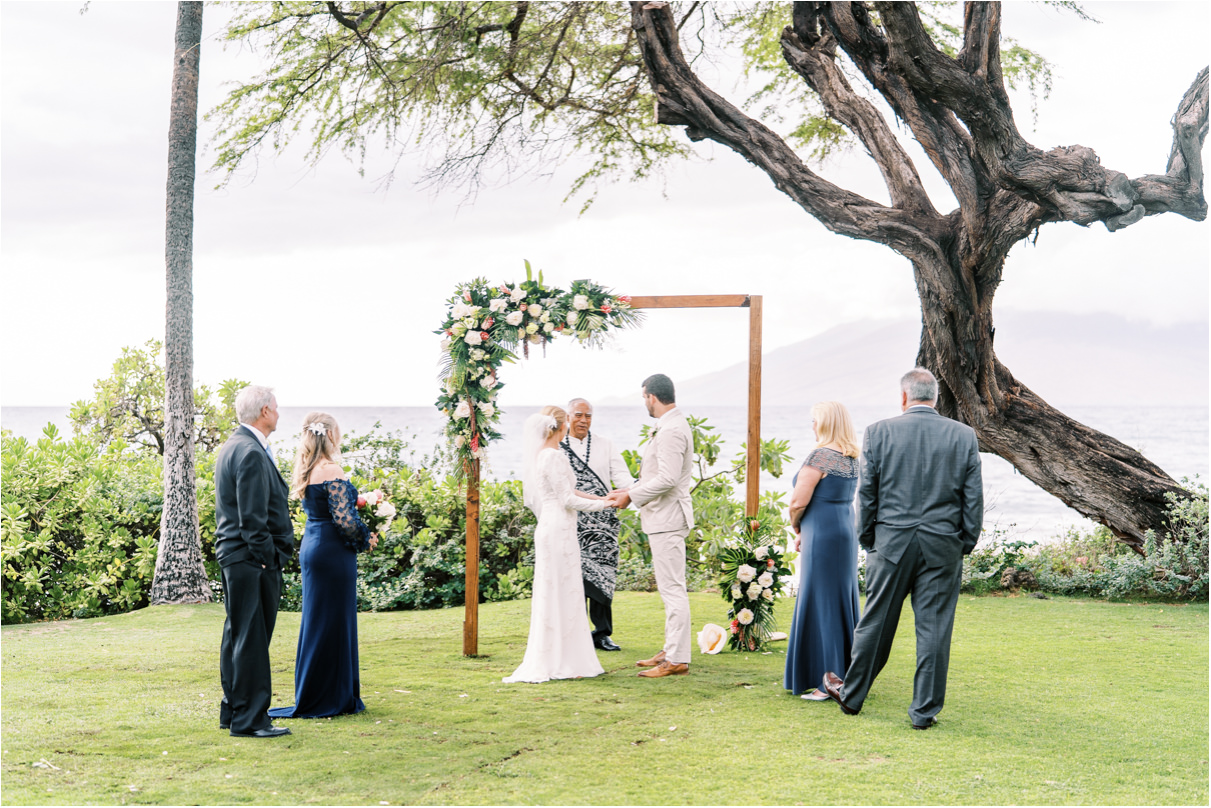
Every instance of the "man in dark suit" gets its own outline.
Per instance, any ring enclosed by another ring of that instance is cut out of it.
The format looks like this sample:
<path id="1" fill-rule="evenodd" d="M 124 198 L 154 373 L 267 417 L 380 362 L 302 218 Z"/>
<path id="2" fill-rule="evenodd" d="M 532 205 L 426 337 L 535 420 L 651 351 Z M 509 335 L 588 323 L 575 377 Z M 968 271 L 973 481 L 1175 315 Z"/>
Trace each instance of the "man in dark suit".
<path id="1" fill-rule="evenodd" d="M 974 549 L 983 525 L 983 494 L 978 442 L 973 429 L 936 413 L 937 381 L 929 370 L 917 367 L 902 378 L 901 416 L 876 423 L 866 429 L 862 454 L 857 533 L 859 542 L 867 551 L 865 608 L 856 628 L 850 664 L 842 680 L 833 671 L 824 675 L 823 688 L 848 715 L 858 713 L 874 680 L 888 659 L 904 600 L 911 593 L 916 635 L 917 663 L 909 715 L 914 729 L 928 729 L 943 706 L 955 610 L 961 582 L 962 557 Z"/>
<path id="2" fill-rule="evenodd" d="M 219 452 L 215 475 L 216 497 L 216 557 L 221 569 L 226 615 L 221 646 L 220 669 L 224 697 L 220 709 L 220 729 L 229 729 L 232 736 L 266 738 L 290 734 L 290 729 L 273 727 L 268 712 L 272 694 L 269 649 L 282 590 L 282 568 L 292 555 L 294 534 L 288 506 L 288 486 L 279 473 L 268 446 L 268 436 L 275 430 L 278 420 L 277 402 L 270 387 L 246 386 L 234 402 L 240 423 Z"/>

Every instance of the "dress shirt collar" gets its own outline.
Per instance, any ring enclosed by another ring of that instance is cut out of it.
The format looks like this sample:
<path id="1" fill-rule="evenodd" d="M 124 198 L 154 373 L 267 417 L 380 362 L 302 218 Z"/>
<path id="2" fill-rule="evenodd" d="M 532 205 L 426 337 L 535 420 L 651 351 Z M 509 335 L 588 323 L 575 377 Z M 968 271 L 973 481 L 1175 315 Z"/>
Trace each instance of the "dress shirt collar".
<path id="1" fill-rule="evenodd" d="M 263 449 L 268 449 L 269 446 L 267 437 L 258 429 L 251 425 L 241 421 L 240 425 L 248 430 L 258 441 L 261 445 Z"/>
<path id="2" fill-rule="evenodd" d="M 666 412 L 657 420 L 656 429 L 659 429 L 664 426 L 666 422 L 681 415 L 678 407 L 675 406 Z"/>
<path id="3" fill-rule="evenodd" d="M 910 412 L 931 412 L 936 413 L 936 409 L 930 405 L 920 404 L 907 408 L 905 411 L 906 414 Z"/>

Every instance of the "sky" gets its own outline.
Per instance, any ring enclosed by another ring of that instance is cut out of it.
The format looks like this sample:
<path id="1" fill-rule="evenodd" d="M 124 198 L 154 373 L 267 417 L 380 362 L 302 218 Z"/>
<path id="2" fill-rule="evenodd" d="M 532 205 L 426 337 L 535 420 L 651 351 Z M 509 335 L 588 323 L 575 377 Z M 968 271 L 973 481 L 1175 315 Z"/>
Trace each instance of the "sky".
<path id="1" fill-rule="evenodd" d="M 909 262 L 883 247 L 831 234 L 774 188 L 768 178 L 725 149 L 698 143 L 695 160 L 674 166 L 664 181 L 625 182 L 605 188 L 588 214 L 564 200 L 577 166 L 551 166 L 547 176 L 488 187 L 470 204 L 459 191 L 438 194 L 416 187 L 423 163 L 409 155 L 385 192 L 372 180 L 394 158 L 372 151 L 364 178 L 339 152 L 310 167 L 296 148 L 279 157 L 268 152 L 221 190 L 210 150 L 200 153 L 195 217 L 195 381 L 214 384 L 231 377 L 274 386 L 282 406 L 429 405 L 437 394 L 438 323 L 455 284 L 480 275 L 496 282 L 521 279 L 526 258 L 557 286 L 584 277 L 631 295 L 728 293 L 764 295 L 766 350 L 862 319 L 919 317 Z M 63 405 L 88 396 L 123 348 L 164 334 L 164 200 L 175 3 L 160 2 L 46 3 L 0 3 L 0 406 Z M 1078 143 L 1096 149 L 1104 165 L 1132 176 L 1164 172 L 1172 138 L 1169 122 L 1178 101 L 1208 57 L 1208 3 L 1089 3 L 1096 25 L 1036 3 L 1007 3 L 1003 30 L 1055 63 L 1055 87 L 1032 127 L 1027 97 L 1014 94 L 1018 124 L 1029 141 L 1044 149 Z M 1169 213 L 1112 234 L 1099 225 L 1054 224 L 1010 252 L 997 308 L 1119 314 L 1156 324 L 1205 321 L 1208 315 L 1208 226 Z M 745 359 L 748 315 L 744 310 L 659 311 L 600 352 L 556 342 L 545 357 L 507 368 L 501 405 L 546 403 L 623 394 L 655 371 L 686 379 Z M 256 74 L 258 55 L 218 41 L 224 11 L 206 6 L 201 62 L 200 110 L 213 108 L 234 83 Z M 819 173 L 873 199 L 886 199 L 873 163 L 860 150 L 831 159 Z M 914 143 L 910 150 L 939 207 L 950 208 L 944 186 Z M 734 101 L 745 91 L 725 74 L 714 87 Z M 199 143 L 207 143 L 213 126 L 202 122 Z"/>

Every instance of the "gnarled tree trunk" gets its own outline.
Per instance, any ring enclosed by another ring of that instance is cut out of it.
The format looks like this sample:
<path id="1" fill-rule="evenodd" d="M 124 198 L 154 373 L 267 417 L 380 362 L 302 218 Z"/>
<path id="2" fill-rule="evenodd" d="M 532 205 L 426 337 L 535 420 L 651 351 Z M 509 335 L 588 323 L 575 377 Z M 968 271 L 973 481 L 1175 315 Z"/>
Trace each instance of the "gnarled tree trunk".
<path id="1" fill-rule="evenodd" d="M 211 596 L 201 553 L 195 479 L 192 326 L 192 247 L 198 92 L 202 14 L 202 2 L 180 2 L 178 6 L 169 134 L 169 157 L 166 211 L 166 368 L 164 445 L 164 494 L 160 541 L 150 599 L 152 604 L 207 602 Z"/>
<path id="2" fill-rule="evenodd" d="M 1017 131 L 1000 70 L 1000 4 L 967 2 L 964 10 L 964 47 L 954 58 L 946 56 L 929 37 L 913 3 L 876 3 L 878 26 L 864 3 L 797 2 L 781 41 L 784 59 L 818 95 L 829 115 L 853 132 L 878 164 L 891 198 L 890 207 L 864 198 L 816 176 L 778 135 L 713 92 L 694 73 L 680 49 L 677 25 L 665 2 L 632 2 L 632 21 L 657 102 L 657 121 L 684 126 L 691 140 L 710 139 L 730 148 L 766 173 L 778 188 L 833 232 L 886 245 L 911 261 L 922 310 L 923 329 L 917 361 L 935 372 L 941 385 L 940 411 L 975 428 L 983 450 L 1003 456 L 1030 480 L 1138 549 L 1147 530 L 1165 526 L 1167 493 L 1185 494 L 1176 482 L 1135 450 L 1062 414 L 1020 383 L 995 357 L 992 303 L 1009 249 L 1043 224 L 1056 221 L 1103 222 L 1112 232 L 1156 213 L 1173 212 L 1201 222 L 1207 215 L 1202 185 L 1201 147 L 1207 133 L 1208 73 L 1203 69 L 1180 102 L 1174 121 L 1175 138 L 1166 173 L 1132 179 L 1102 167 L 1093 151 L 1080 145 L 1044 152 L 1027 143 Z M 945 215 L 934 209 L 915 168 L 885 118 L 852 87 L 838 63 L 839 48 L 904 122 L 953 191 L 960 208 Z"/>

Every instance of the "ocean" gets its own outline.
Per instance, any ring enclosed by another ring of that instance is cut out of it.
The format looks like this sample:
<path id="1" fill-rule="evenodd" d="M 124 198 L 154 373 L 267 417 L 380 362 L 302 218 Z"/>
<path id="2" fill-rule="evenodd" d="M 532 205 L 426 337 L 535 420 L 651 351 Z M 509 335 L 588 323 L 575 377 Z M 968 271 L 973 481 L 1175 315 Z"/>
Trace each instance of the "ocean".
<path id="1" fill-rule="evenodd" d="M 1091 427 L 1107 433 L 1141 452 L 1175 478 L 1208 476 L 1208 407 L 1110 406 L 1063 407 L 1066 414 Z M 1089 527 L 1091 523 L 1019 474 L 1006 460 L 986 453 L 982 456 L 986 506 L 985 529 L 1001 531 L 1006 540 L 1020 539 L 1044 542 L 1072 526 Z M 330 407 L 345 432 L 364 433 L 378 421 L 385 430 L 401 430 L 418 457 L 431 452 L 440 439 L 443 417 L 432 407 Z M 762 414 L 762 436 L 789 440 L 793 460 L 780 479 L 763 473 L 762 489 L 789 493 L 794 471 L 814 446 L 808 411 L 798 407 L 766 407 Z M 485 476 L 497 480 L 521 476 L 521 425 L 538 408 L 517 406 L 504 411 L 500 422 L 505 439 L 490 447 Z M 37 440 L 47 422 L 56 424 L 65 435 L 71 435 L 67 407 L 6 407 L 0 410 L 0 426 L 16 435 Z M 593 431 L 610 437 L 620 449 L 637 447 L 639 426 L 651 421 L 640 406 L 596 408 Z M 746 433 L 746 413 L 744 407 L 718 406 L 686 406 L 687 413 L 706 418 L 723 438 L 722 464 L 739 452 Z M 277 451 L 291 453 L 306 414 L 314 408 L 280 407 L 281 425 L 271 439 Z M 868 423 L 899 414 L 895 407 L 855 407 L 851 412 L 859 435 Z"/>

